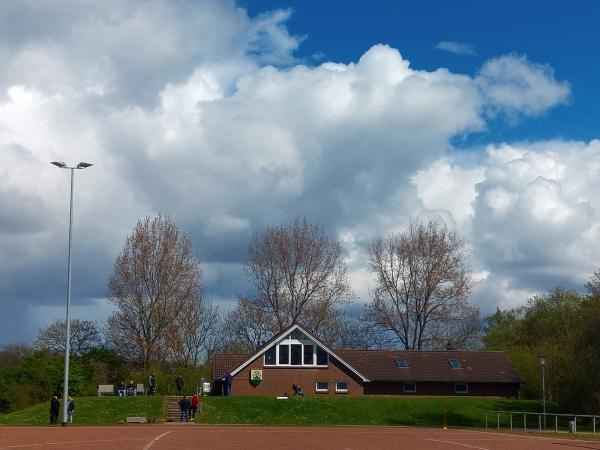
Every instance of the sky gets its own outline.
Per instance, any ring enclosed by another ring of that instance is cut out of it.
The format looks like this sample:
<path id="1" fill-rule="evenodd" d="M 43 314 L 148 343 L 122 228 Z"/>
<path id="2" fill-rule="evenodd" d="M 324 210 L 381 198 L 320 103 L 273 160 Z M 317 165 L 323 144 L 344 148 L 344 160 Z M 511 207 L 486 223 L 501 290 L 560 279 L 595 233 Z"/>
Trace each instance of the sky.
<path id="1" fill-rule="evenodd" d="M 467 242 L 473 274 L 478 282 L 472 300 L 484 313 L 525 304 L 529 298 L 558 286 L 579 289 L 600 265 L 600 131 L 599 80 L 600 3 L 592 1 L 501 2 L 457 1 L 379 2 L 156 0 L 36 2 L 11 0 L 0 3 L 0 172 L 0 344 L 31 341 L 38 329 L 65 315 L 69 176 L 49 161 L 89 162 L 95 165 L 75 174 L 73 261 L 73 317 L 103 321 L 112 310 L 104 294 L 116 256 L 139 218 L 160 213 L 171 216 L 181 230 L 190 235 L 203 267 L 207 298 L 225 308 L 250 289 L 242 271 L 249 239 L 266 225 L 288 221 L 299 215 L 323 226 L 331 238 L 341 242 L 357 309 L 369 300 L 373 279 L 368 269 L 366 248 L 373 238 L 404 230 L 411 218 L 443 220 Z"/>

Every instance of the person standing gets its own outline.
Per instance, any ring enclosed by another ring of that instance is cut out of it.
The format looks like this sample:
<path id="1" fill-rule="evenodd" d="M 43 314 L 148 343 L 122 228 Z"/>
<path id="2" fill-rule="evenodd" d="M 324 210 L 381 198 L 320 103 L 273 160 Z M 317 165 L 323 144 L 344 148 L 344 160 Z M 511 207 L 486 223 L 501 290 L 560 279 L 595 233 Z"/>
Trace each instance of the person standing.
<path id="1" fill-rule="evenodd" d="M 53 396 L 53 397 L 50 402 L 50 423 L 55 425 L 58 421 L 59 412 L 60 408 L 60 402 L 57 396 Z"/>
<path id="2" fill-rule="evenodd" d="M 196 413 L 198 410 L 200 403 L 200 397 L 198 393 L 195 393 L 192 398 L 191 400 L 191 404 L 190 415 L 191 419 L 195 419 Z"/>
<path id="3" fill-rule="evenodd" d="M 188 422 L 189 411 L 190 411 L 191 406 L 191 402 L 186 396 L 182 396 L 184 397 L 178 402 L 180 407 L 181 415 L 180 421 L 183 422 Z"/>
<path id="4" fill-rule="evenodd" d="M 184 386 L 184 381 L 181 375 L 179 373 L 178 376 L 176 378 L 176 395 L 182 395 L 182 391 Z"/>
<path id="5" fill-rule="evenodd" d="M 156 389 L 156 378 L 154 372 L 152 372 L 148 380 L 148 395 L 153 395 Z"/>
<path id="6" fill-rule="evenodd" d="M 74 422 L 73 421 L 73 413 L 75 406 L 74 401 L 71 396 L 68 397 L 67 406 L 67 421 L 70 423 Z"/>
<path id="7" fill-rule="evenodd" d="M 227 371 L 224 376 L 223 381 L 224 381 L 225 393 L 226 396 L 232 396 L 232 384 L 233 378 L 230 372 L 228 371 Z"/>

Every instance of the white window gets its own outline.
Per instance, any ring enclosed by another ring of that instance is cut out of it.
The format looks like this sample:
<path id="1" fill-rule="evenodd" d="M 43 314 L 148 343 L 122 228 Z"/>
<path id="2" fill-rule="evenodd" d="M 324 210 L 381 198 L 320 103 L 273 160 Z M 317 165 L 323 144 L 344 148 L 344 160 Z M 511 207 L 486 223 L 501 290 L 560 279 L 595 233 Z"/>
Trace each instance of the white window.
<path id="1" fill-rule="evenodd" d="M 316 392 L 328 392 L 329 386 L 329 382 L 327 381 L 317 381 L 316 384 Z"/>
<path id="2" fill-rule="evenodd" d="M 416 383 L 404 383 L 403 386 L 403 392 L 408 393 L 416 393 Z"/>
<path id="3" fill-rule="evenodd" d="M 328 364 L 328 352 L 298 330 L 296 330 L 276 344 L 267 349 L 264 354 L 264 366 L 321 366 L 326 367 Z"/>
<path id="4" fill-rule="evenodd" d="M 345 381 L 337 381 L 336 384 L 336 392 L 339 393 L 347 393 L 348 391 L 348 383 Z"/>
<path id="5" fill-rule="evenodd" d="M 455 384 L 455 393 L 460 394 L 467 394 L 468 392 L 468 384 L 466 383 L 459 383 Z"/>

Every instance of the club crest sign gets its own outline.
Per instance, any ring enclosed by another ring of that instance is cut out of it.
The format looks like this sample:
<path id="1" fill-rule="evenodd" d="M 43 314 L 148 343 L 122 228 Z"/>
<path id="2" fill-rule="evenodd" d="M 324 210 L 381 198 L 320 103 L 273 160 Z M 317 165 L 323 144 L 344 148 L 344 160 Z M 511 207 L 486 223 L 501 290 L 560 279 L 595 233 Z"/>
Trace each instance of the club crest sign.
<path id="1" fill-rule="evenodd" d="M 250 383 L 255 386 L 259 385 L 261 382 L 263 377 L 262 370 L 260 369 L 251 369 L 250 372 Z"/>

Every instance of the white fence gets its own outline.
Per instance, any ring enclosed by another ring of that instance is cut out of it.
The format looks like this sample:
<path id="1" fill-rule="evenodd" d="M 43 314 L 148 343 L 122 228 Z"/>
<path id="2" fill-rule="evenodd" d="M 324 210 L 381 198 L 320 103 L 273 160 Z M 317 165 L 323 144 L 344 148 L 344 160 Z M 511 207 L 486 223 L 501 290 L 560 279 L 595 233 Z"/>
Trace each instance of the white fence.
<path id="1" fill-rule="evenodd" d="M 596 424 L 597 420 L 600 416 L 592 415 L 570 414 L 562 414 L 530 412 L 508 411 L 485 411 L 485 425 L 486 429 L 490 428 L 503 429 L 523 429 L 524 431 L 553 432 L 566 431 L 576 434 L 579 425 L 581 432 L 588 432 L 596 436 Z"/>

